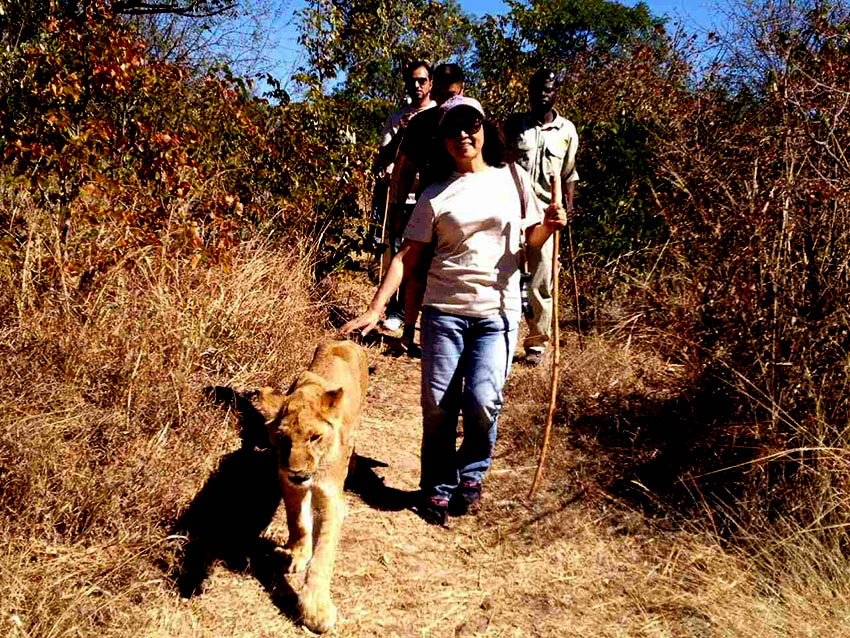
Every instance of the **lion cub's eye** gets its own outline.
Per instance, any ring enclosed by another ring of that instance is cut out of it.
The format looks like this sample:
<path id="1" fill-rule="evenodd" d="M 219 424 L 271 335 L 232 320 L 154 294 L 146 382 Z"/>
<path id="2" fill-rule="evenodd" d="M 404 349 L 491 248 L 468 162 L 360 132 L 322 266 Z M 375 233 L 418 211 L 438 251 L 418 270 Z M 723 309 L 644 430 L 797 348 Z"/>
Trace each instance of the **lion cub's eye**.
<path id="1" fill-rule="evenodd" d="M 310 442 L 314 442 L 318 441 L 321 437 L 321 435 L 319 434 L 314 434 L 309 438 Z"/>

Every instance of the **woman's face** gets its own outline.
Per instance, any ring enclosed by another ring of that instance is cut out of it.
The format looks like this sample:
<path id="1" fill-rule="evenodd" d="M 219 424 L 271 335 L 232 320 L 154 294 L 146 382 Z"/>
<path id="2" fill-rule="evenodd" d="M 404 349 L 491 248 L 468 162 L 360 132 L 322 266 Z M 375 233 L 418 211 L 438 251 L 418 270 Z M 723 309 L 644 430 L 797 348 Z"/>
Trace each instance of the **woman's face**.
<path id="1" fill-rule="evenodd" d="M 484 141 L 484 134 L 481 115 L 471 109 L 465 108 L 457 108 L 458 113 L 452 112 L 446 115 L 446 120 L 441 127 L 441 132 L 444 139 L 448 153 L 457 161 L 470 160 L 475 158 L 481 154 Z"/>

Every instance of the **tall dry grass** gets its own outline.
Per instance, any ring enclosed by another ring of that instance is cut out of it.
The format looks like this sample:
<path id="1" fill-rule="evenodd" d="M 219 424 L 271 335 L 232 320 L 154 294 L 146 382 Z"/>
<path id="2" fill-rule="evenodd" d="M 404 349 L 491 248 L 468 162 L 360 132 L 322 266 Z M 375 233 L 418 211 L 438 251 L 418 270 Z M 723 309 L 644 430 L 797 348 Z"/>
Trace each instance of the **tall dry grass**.
<path id="1" fill-rule="evenodd" d="M 816 583 L 826 588 L 846 586 L 850 508 L 850 315 L 846 306 L 850 293 L 850 168 L 845 150 L 850 139 L 846 110 L 850 59 L 846 33 L 847 2 L 740 2 L 739 22 L 721 44 L 729 55 L 694 86 L 666 76 L 657 83 L 635 82 L 658 93 L 654 99 L 644 96 L 646 109 L 624 108 L 632 125 L 646 133 L 647 149 L 637 156 L 650 168 L 653 212 L 664 223 L 662 236 L 603 265 L 592 247 L 581 247 L 577 261 L 586 317 L 598 332 L 612 330 L 615 344 L 641 339 L 659 357 L 687 367 L 687 381 L 673 392 L 616 377 L 589 393 L 582 388 L 616 362 L 616 349 L 594 364 L 581 363 L 579 376 L 564 382 L 561 416 L 575 433 L 568 442 L 580 448 L 594 481 L 608 493 L 635 500 L 678 521 L 699 521 L 711 535 L 743 551 L 773 579 Z"/>
<path id="2" fill-rule="evenodd" d="M 132 607 L 162 583 L 179 544 L 168 538 L 169 529 L 225 453 L 240 445 L 235 419 L 203 397 L 205 385 L 251 388 L 267 384 L 284 386 L 308 358 L 324 327 L 326 311 L 311 300 L 311 255 L 249 242 L 239 249 L 228 268 L 187 265 L 185 261 L 168 259 L 164 248 L 152 246 L 132 254 L 93 281 L 81 282 L 68 272 L 50 280 L 63 250 L 52 216 L 21 195 L 4 192 L 4 203 L 28 228 L 19 253 L 4 252 L 0 336 L 0 450 L 0 521 L 0 615 L 22 636 L 99 635 L 139 625 Z"/>
<path id="3" fill-rule="evenodd" d="M 850 294 L 850 174 L 844 150 L 850 138 L 846 111 L 850 57 L 845 30 L 850 9 L 846 3 L 754 2 L 739 17 L 736 37 L 724 43 L 731 53 L 720 79 L 708 81 L 697 106 L 688 96 L 658 141 L 659 208 L 672 231 L 666 253 L 658 258 L 657 282 L 647 282 L 673 343 L 690 350 L 699 364 L 697 387 L 704 398 L 691 420 L 699 437 L 683 449 L 691 466 L 679 474 L 721 533 L 781 570 L 817 571 L 820 577 L 842 582 L 847 569 L 847 521 L 850 516 L 850 394 L 850 317 L 846 305 Z"/>
<path id="4" fill-rule="evenodd" d="M 685 355 L 671 357 L 669 340 L 632 314 L 584 337 L 580 348 L 576 333 L 565 330 L 557 416 L 543 481 L 535 502 L 523 501 L 537 460 L 548 392 L 548 369 L 518 368 L 511 377 L 500 422 L 500 448 L 488 488 L 498 511 L 490 514 L 489 526 L 498 527 L 500 541 L 546 564 L 553 581 L 544 586 L 550 600 L 564 601 L 563 615 L 579 605 L 584 611 L 568 631 L 544 630 L 541 635 L 736 637 L 837 636 L 850 632 L 850 579 L 846 555 L 824 543 L 819 530 L 801 527 L 795 514 L 770 516 L 758 506 L 761 495 L 740 491 L 727 474 L 746 486 L 754 485 L 748 473 L 718 472 L 714 484 L 692 472 L 695 465 L 716 462 L 722 469 L 729 452 L 715 445 L 720 438 L 700 421 L 700 410 L 725 407 L 706 402 L 695 387 L 700 377 Z M 734 534 L 722 530 L 718 509 L 724 507 L 727 521 L 741 521 Z M 756 459 L 746 469 L 753 472 L 780 459 Z M 835 477 L 825 472 L 812 480 L 831 482 Z M 530 580 L 543 578 L 531 569 L 523 577 Z M 838 499 L 831 504 L 837 509 L 847 505 Z M 729 492 L 720 488 L 729 479 Z"/>

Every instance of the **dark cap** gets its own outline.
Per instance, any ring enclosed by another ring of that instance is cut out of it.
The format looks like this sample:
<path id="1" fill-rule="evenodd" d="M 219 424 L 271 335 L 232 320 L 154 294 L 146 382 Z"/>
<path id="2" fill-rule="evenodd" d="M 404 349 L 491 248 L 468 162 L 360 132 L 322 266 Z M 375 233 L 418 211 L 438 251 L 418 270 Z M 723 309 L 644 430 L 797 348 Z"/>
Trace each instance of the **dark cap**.
<path id="1" fill-rule="evenodd" d="M 552 70 L 548 68 L 540 68 L 532 75 L 529 81 L 529 87 L 537 86 L 550 81 L 556 85 L 560 84 L 557 74 Z"/>

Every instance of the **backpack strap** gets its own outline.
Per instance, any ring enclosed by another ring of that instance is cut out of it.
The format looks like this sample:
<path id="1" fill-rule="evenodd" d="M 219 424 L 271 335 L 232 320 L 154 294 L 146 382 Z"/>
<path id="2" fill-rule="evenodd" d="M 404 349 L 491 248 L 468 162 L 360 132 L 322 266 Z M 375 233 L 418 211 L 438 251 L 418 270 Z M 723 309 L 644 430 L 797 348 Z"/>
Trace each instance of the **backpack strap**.
<path id="1" fill-rule="evenodd" d="M 527 204 L 525 195 L 525 191 L 522 185 L 521 180 L 514 162 L 509 162 L 508 165 L 518 193 L 521 205 L 520 214 L 521 221 L 526 218 Z M 519 263 L 521 272 L 527 272 L 527 267 L 525 245 L 525 234 L 524 229 L 520 226 L 519 239 Z"/>
<path id="2" fill-rule="evenodd" d="M 521 207 L 521 220 L 526 218 L 527 204 L 524 191 L 516 166 L 515 162 L 510 162 L 509 167 L 520 199 Z"/>

